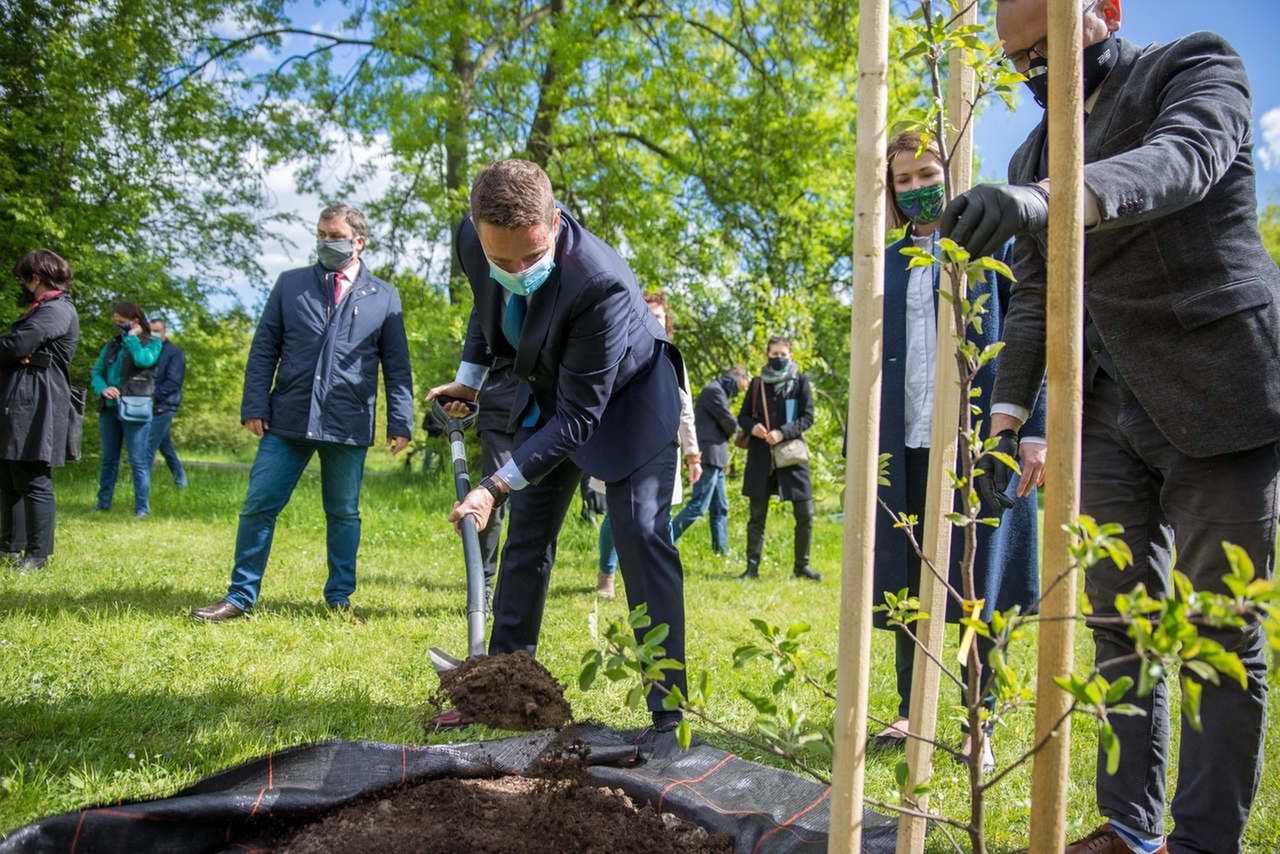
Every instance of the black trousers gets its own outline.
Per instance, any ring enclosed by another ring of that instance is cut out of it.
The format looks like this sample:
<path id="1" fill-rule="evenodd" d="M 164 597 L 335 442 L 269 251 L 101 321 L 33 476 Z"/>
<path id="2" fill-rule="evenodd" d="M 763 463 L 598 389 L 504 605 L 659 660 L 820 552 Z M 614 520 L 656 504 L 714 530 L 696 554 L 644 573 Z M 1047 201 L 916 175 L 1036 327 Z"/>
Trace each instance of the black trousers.
<path id="1" fill-rule="evenodd" d="M 920 519 L 918 530 L 925 530 L 927 525 L 925 513 L 930 450 L 926 448 L 904 448 L 906 505 L 905 512 Z M 897 690 L 900 699 L 898 717 L 909 716 L 914 660 L 917 644 L 905 630 L 895 628 L 895 667 Z M 995 698 L 988 690 L 991 674 L 986 665 L 988 655 L 995 643 L 981 636 L 974 636 L 984 666 L 982 680 L 985 706 L 994 709 Z M 907 573 L 908 589 L 911 595 L 918 596 L 920 590 L 921 560 L 913 548 L 907 548 Z M 961 665 L 960 678 L 968 685 L 968 665 Z M 966 691 L 962 690 L 962 700 L 967 706 Z M 918 624 L 913 624 L 913 632 Z"/>
<path id="2" fill-rule="evenodd" d="M 665 623 L 670 631 L 663 645 L 667 657 L 685 662 L 685 623 L 682 567 L 679 554 L 670 539 L 670 508 L 678 455 L 668 446 L 625 478 L 607 484 L 607 504 L 630 608 L 645 603 L 653 626 Z M 577 489 L 581 471 L 566 460 L 540 481 L 510 495 L 510 521 L 496 590 L 489 653 L 496 654 L 523 650 L 535 655 L 559 530 Z M 663 684 L 678 687 L 687 695 L 687 681 L 683 670 L 668 675 Z M 651 712 L 662 712 L 663 693 L 654 689 L 646 699 Z M 639 629 L 635 634 L 639 641 L 649 629 Z"/>
<path id="3" fill-rule="evenodd" d="M 1221 545 L 1225 539 L 1241 547 L 1251 556 L 1259 577 L 1270 578 L 1274 562 L 1280 445 L 1274 443 L 1252 450 L 1204 458 L 1191 458 L 1171 446 L 1127 387 L 1100 373 L 1085 397 L 1082 436 L 1082 510 L 1100 522 L 1119 522 L 1133 555 L 1134 565 L 1122 571 L 1106 560 L 1085 573 L 1085 589 L 1097 617 L 1115 616 L 1114 598 L 1142 582 L 1153 596 L 1169 595 L 1171 552 L 1176 547 L 1178 568 L 1198 588 L 1228 593 L 1221 579 L 1229 570 Z M 1182 726 L 1177 789 L 1171 805 L 1175 826 L 1168 843 L 1170 852 L 1236 852 L 1260 781 L 1266 706 L 1266 650 L 1263 630 L 1256 624 L 1243 629 L 1199 630 L 1239 656 L 1247 674 L 1247 688 L 1224 678 L 1219 686 L 1202 681 L 1201 711 L 1203 732 Z M 1161 681 L 1152 694 L 1140 699 L 1133 690 L 1124 700 L 1142 708 L 1143 716 L 1115 716 L 1110 720 L 1121 742 L 1121 763 L 1115 776 L 1105 773 L 1105 754 L 1099 750 L 1096 789 L 1100 813 L 1153 836 L 1163 833 L 1166 771 L 1170 735 L 1167 685 Z M 1109 681 L 1126 674 L 1137 679 L 1137 663 L 1108 663 L 1133 653 L 1133 646 L 1123 628 L 1093 624 L 1097 663 Z"/>
<path id="4" fill-rule="evenodd" d="M 750 512 L 747 529 L 747 566 L 749 570 L 758 570 L 763 551 L 765 531 L 769 507 L 770 496 L 750 496 Z M 808 567 L 814 506 L 812 499 L 792 501 L 795 524 L 793 548 L 793 570 L 798 571 Z"/>
<path id="5" fill-rule="evenodd" d="M 0 460 L 0 546 L 7 545 L 7 551 L 24 551 L 29 557 L 46 558 L 53 553 L 56 512 L 50 464 L 44 462 Z"/>
<path id="6" fill-rule="evenodd" d="M 512 434 L 499 430 L 481 430 L 480 435 L 481 452 L 480 459 L 482 475 L 488 476 L 493 474 L 510 459 L 514 448 L 515 438 Z M 503 524 L 508 509 L 505 504 L 492 513 L 486 527 L 478 533 L 485 577 L 487 587 L 491 586 L 498 567 L 499 549 Z"/>

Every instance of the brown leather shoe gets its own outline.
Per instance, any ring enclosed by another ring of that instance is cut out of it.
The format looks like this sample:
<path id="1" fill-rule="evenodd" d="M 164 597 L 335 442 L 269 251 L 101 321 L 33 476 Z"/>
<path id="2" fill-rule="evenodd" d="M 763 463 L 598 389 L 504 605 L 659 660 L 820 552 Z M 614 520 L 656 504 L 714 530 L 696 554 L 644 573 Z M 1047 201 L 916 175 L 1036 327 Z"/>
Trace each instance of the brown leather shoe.
<path id="1" fill-rule="evenodd" d="M 216 623 L 247 616 L 248 612 L 223 599 L 212 605 L 194 609 L 190 613 L 191 618 L 198 621 Z"/>
<path id="2" fill-rule="evenodd" d="M 1123 840 L 1114 830 L 1109 823 L 1103 823 L 1087 836 L 1067 845 L 1064 854 L 1132 854 L 1131 850 Z M 1162 843 L 1161 847 L 1154 854 L 1167 854 L 1167 844 Z"/>

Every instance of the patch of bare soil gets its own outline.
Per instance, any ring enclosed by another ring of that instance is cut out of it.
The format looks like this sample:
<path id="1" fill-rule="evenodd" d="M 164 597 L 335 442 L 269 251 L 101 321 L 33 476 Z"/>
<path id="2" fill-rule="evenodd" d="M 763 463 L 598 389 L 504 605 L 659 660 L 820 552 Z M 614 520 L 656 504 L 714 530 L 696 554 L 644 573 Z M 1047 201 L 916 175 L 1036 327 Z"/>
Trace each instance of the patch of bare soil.
<path id="1" fill-rule="evenodd" d="M 657 814 L 649 805 L 636 805 L 622 790 L 583 786 L 580 774 L 563 774 L 547 779 L 513 776 L 491 779 L 447 779 L 430 781 L 357 801 L 299 830 L 275 850 L 292 854 L 317 854 L 408 851 L 439 852 L 523 852 L 530 854 L 595 851 L 601 854 L 647 854 L 657 852 L 729 854 L 734 844 L 728 834 L 709 834 L 705 829 L 667 814 Z"/>
<path id="2" fill-rule="evenodd" d="M 524 651 L 509 654 L 469 658 L 455 669 L 440 675 L 440 688 L 433 701 L 441 705 L 447 703 L 472 720 L 497 728 L 524 731 L 563 727 L 572 721 L 571 709 L 564 697 L 564 690 L 547 669 Z"/>

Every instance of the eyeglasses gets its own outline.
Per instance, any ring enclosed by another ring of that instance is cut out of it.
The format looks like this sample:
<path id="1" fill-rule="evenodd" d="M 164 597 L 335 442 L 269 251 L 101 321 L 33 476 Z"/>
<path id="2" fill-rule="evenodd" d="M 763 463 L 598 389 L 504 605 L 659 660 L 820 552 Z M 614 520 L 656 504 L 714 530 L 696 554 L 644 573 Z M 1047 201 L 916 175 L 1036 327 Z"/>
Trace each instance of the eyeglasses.
<path id="1" fill-rule="evenodd" d="M 1014 70 L 1024 74 L 1034 59 L 1038 58 L 1047 61 L 1047 44 L 1048 38 L 1047 34 L 1027 48 L 1009 53 L 1003 53 L 1003 61 Z M 1089 14 L 1096 6 L 1099 0 L 1090 0 L 1081 11 L 1082 16 Z"/>

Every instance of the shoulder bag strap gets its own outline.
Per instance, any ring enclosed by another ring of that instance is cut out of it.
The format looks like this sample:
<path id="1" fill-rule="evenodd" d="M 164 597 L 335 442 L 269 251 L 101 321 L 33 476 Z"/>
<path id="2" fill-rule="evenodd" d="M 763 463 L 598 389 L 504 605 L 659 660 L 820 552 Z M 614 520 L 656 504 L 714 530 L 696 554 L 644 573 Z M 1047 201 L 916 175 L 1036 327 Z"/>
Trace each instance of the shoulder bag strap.
<path id="1" fill-rule="evenodd" d="M 757 398 L 763 413 L 763 419 L 767 432 L 772 430 L 770 423 L 768 410 L 763 388 L 764 384 L 763 379 L 757 379 Z"/>

